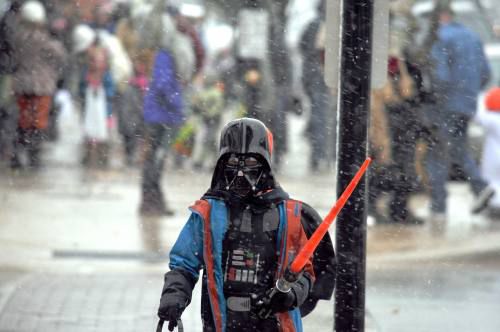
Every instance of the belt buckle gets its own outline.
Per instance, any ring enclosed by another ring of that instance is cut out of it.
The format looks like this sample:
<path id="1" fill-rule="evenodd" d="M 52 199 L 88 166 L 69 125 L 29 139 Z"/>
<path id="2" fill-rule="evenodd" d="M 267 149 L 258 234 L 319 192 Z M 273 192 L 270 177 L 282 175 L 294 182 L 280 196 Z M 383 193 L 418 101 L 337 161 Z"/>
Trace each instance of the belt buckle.
<path id="1" fill-rule="evenodd" d="M 251 301 L 250 297 L 240 297 L 232 296 L 227 298 L 227 308 L 231 310 L 231 311 L 240 312 L 246 312 L 250 311 L 251 305 Z"/>

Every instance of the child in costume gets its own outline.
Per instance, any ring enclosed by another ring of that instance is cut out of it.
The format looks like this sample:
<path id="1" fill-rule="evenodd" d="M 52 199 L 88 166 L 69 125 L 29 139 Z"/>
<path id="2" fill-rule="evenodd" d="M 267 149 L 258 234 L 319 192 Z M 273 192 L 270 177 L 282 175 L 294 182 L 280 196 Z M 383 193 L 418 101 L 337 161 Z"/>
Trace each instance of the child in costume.
<path id="1" fill-rule="evenodd" d="M 330 238 L 327 233 L 320 244 L 316 253 L 307 263 L 287 293 L 269 291 L 275 288 L 277 280 L 287 272 L 288 267 L 321 220 L 316 211 L 303 202 L 291 199 L 278 183 L 273 175 L 271 158 L 273 147 L 272 135 L 262 122 L 247 117 L 229 122 L 222 130 L 218 157 L 210 188 L 190 209 L 192 213 L 170 253 L 170 271 L 166 273 L 158 314 L 161 320 L 169 321 L 168 329 L 172 332 L 184 310 L 191 300 L 192 291 L 199 277 L 199 271 L 203 269 L 202 286 L 202 309 L 203 331 L 225 332 L 230 331 L 302 331 L 301 317 L 312 311 L 319 299 L 330 299 L 335 281 L 335 256 Z"/>

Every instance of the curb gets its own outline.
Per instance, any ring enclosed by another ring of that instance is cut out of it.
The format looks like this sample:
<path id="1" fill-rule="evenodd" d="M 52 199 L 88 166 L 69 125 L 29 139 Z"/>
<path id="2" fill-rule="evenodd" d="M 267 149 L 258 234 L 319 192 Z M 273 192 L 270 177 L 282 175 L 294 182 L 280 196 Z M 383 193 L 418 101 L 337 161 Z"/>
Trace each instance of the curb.
<path id="1" fill-rule="evenodd" d="M 438 243 L 436 240 L 436 247 L 429 249 L 417 248 L 400 252 L 383 253 L 377 254 L 375 253 L 367 255 L 367 265 L 386 264 L 402 264 L 425 263 L 435 263 L 445 261 L 463 261 L 479 257 L 500 256 L 500 233 L 496 232 L 491 234 L 481 234 L 474 237 L 460 240 L 450 240 Z"/>

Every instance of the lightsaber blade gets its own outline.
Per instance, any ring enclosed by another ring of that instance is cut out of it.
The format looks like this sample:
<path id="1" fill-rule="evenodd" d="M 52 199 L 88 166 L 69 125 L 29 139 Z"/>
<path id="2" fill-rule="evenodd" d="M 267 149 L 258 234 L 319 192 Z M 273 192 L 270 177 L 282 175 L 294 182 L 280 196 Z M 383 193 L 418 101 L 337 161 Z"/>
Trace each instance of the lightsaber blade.
<path id="1" fill-rule="evenodd" d="M 312 255 L 333 222 L 349 198 L 367 169 L 372 160 L 369 156 L 357 172 L 335 204 L 319 226 L 299 252 L 290 266 L 290 271 L 295 274 L 300 273 L 309 259 Z"/>

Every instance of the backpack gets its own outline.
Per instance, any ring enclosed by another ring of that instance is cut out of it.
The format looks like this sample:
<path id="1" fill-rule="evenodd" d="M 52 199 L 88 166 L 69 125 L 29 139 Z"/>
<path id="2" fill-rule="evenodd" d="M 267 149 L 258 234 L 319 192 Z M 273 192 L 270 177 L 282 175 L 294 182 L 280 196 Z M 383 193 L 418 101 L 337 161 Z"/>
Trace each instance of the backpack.
<path id="1" fill-rule="evenodd" d="M 312 260 L 315 276 L 315 280 L 313 288 L 310 292 L 307 299 L 300 307 L 301 316 L 304 317 L 311 313 L 319 300 L 331 300 L 335 286 L 336 274 L 336 260 L 333 245 L 329 233 L 326 233 L 314 253 Z M 309 238 L 322 222 L 322 219 L 314 209 L 305 203 L 302 203 L 302 225 L 307 236 Z"/>

